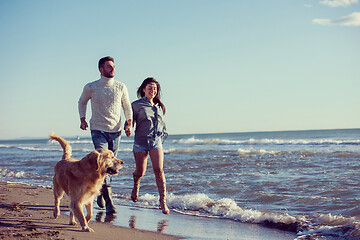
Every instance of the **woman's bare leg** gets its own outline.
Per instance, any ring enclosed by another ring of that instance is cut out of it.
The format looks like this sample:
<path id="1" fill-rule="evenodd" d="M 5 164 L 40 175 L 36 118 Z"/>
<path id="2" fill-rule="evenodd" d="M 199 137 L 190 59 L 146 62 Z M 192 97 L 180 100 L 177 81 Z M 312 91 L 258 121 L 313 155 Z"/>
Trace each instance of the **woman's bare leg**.
<path id="1" fill-rule="evenodd" d="M 146 152 L 140 152 L 138 153 L 134 153 L 134 155 L 136 166 L 134 173 L 133 171 L 134 186 L 131 194 L 131 198 L 133 202 L 137 202 L 138 200 L 138 196 L 140 185 L 141 178 L 142 178 L 146 171 L 147 163 L 147 159 L 148 153 Z"/>
<path id="2" fill-rule="evenodd" d="M 160 197 L 159 202 L 160 200 L 160 206 L 164 214 L 169 214 L 170 212 L 166 204 L 166 182 L 163 168 L 163 164 L 164 154 L 162 149 L 154 149 L 149 151 L 150 158 L 152 163 L 154 174 L 155 174 L 156 182 L 158 189 Z"/>

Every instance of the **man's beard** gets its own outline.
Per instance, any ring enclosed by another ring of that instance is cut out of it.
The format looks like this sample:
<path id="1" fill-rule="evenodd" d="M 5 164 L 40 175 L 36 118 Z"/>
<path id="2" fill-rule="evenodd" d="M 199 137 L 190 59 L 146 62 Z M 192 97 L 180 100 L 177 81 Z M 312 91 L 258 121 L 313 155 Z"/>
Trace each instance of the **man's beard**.
<path id="1" fill-rule="evenodd" d="M 114 76 L 114 74 L 112 74 L 109 72 L 107 73 L 105 73 L 104 76 L 108 78 L 113 78 Z"/>

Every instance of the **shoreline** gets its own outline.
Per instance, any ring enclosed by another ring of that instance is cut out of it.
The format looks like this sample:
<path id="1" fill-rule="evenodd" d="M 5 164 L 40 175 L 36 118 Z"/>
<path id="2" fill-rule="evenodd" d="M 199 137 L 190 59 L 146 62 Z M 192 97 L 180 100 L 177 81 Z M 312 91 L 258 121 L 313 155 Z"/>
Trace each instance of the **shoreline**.
<path id="1" fill-rule="evenodd" d="M 119 239 L 119 235 L 123 239 L 135 240 L 146 239 L 172 240 L 183 239 L 179 237 L 157 232 L 128 228 L 114 225 L 110 223 L 103 223 L 91 220 L 88 225 L 96 231 L 92 233 L 82 232 L 79 224 L 72 226 L 68 224 L 70 217 L 63 212 L 69 211 L 69 198 L 65 195 L 61 202 L 61 213 L 58 219 L 54 219 L 52 215 L 54 206 L 52 190 L 50 189 L 22 184 L 16 184 L 0 182 L 0 239 L 29 239 L 33 238 L 40 239 L 65 239 L 84 240 L 107 239 Z"/>
<path id="2" fill-rule="evenodd" d="M 167 240 L 190 239 L 239 239 L 248 240 L 252 239 L 265 240 L 293 240 L 297 234 L 255 224 L 235 222 L 231 220 L 193 216 L 179 213 L 173 209 L 170 215 L 165 215 L 158 209 L 119 205 L 115 205 L 119 213 L 112 215 L 107 215 L 94 204 L 93 211 L 94 215 L 88 225 L 96 232 L 90 233 L 81 231 L 81 226 L 78 224 L 74 226 L 69 225 L 69 199 L 65 194 L 60 207 L 61 213 L 58 219 L 53 218 L 54 201 L 52 189 L 24 184 L 0 182 L 0 239 L 50 239 L 54 240 L 67 239 L 75 240 L 114 239 L 136 240 L 141 239 Z"/>

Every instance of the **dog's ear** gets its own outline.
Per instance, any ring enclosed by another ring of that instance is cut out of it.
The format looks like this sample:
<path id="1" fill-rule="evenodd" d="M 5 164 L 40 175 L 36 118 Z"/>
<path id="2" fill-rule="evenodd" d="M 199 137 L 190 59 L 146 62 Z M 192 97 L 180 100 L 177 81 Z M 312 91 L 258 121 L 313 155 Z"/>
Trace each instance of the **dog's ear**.
<path id="1" fill-rule="evenodd" d="M 93 168 L 97 171 L 99 171 L 101 163 L 102 158 L 103 158 L 102 154 L 101 154 L 97 151 L 96 150 L 92 152 L 90 158 L 90 162 Z"/>

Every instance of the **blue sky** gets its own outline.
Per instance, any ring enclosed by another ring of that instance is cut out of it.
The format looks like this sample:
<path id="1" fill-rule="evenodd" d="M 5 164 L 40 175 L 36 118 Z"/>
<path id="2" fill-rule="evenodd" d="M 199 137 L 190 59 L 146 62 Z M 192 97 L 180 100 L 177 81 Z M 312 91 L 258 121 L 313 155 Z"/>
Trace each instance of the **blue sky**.
<path id="1" fill-rule="evenodd" d="M 115 58 L 116 78 L 126 84 L 132 101 L 136 100 L 136 91 L 142 80 L 153 75 L 163 86 L 163 100 L 167 107 L 166 122 L 170 134 L 323 129 L 346 128 L 358 128 L 360 124 L 360 4 L 358 0 L 250 1 L 213 0 L 113 1 L 54 1 L 20 0 L 12 1 L 0 0 L 0 65 L 1 77 L 0 100 L 1 104 L 0 139 L 27 137 L 46 137 L 51 130 L 63 136 L 90 136 L 89 132 L 80 131 L 77 102 L 84 85 L 99 78 L 97 63 L 101 57 L 109 55 Z"/>

